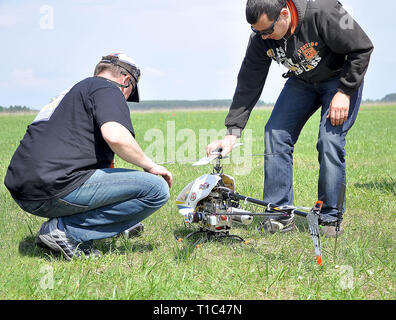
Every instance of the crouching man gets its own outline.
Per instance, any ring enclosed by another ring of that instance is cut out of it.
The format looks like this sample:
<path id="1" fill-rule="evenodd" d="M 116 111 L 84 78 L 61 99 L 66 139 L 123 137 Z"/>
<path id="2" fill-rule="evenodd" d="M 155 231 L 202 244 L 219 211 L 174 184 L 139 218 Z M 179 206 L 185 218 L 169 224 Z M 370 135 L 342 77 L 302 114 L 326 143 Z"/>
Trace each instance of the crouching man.
<path id="1" fill-rule="evenodd" d="M 94 252 L 85 246 L 95 240 L 112 237 L 140 226 L 142 221 L 164 205 L 169 198 L 169 189 L 172 184 L 172 174 L 165 168 L 156 164 L 146 156 L 136 141 L 127 101 L 139 102 L 138 82 L 140 77 L 140 70 L 132 59 L 125 54 L 112 54 L 102 58 L 95 68 L 94 77 L 90 77 L 76 84 L 67 92 L 45 107 L 31 124 L 12 158 L 5 179 L 5 184 L 14 199 L 22 209 L 34 215 L 50 219 L 43 223 L 35 242 L 53 251 L 61 252 L 68 261 L 75 256 L 87 255 Z M 145 171 L 110 168 L 115 154 L 126 161 L 143 169 Z"/>

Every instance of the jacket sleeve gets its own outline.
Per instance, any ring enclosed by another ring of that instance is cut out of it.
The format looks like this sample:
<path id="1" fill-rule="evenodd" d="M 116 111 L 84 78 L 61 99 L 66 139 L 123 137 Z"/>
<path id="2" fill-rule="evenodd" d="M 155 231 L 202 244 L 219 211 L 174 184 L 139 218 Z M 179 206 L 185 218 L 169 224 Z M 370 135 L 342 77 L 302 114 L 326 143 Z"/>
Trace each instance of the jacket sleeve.
<path id="1" fill-rule="evenodd" d="M 343 68 L 340 79 L 339 91 L 351 95 L 359 88 L 367 71 L 371 54 L 374 48 L 372 43 L 367 35 L 353 18 L 347 12 L 339 1 L 326 1 L 326 8 L 320 11 L 318 22 L 318 30 L 326 45 L 335 53 L 345 55 L 346 59 Z"/>
<path id="2" fill-rule="evenodd" d="M 250 115 L 250 114 L 260 97 L 268 74 L 269 68 L 271 64 L 271 60 L 268 56 L 265 50 L 260 44 L 261 39 L 252 34 L 248 46 L 245 57 L 242 63 L 238 76 L 236 90 L 234 94 L 232 103 L 230 107 L 229 112 L 225 120 L 225 125 L 227 128 L 227 134 L 232 134 L 240 137 L 242 131 L 245 127 Z"/>

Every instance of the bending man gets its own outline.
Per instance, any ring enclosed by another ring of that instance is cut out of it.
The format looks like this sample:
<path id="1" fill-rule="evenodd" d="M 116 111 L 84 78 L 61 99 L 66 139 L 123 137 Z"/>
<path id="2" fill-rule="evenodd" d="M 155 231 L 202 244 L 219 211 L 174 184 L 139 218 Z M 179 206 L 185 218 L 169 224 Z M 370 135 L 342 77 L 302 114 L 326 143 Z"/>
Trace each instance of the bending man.
<path id="1" fill-rule="evenodd" d="M 214 149 L 221 147 L 224 155 L 228 153 L 246 125 L 252 110 L 261 95 L 272 60 L 285 66 L 290 70 L 283 76 L 288 79 L 275 105 L 271 115 L 265 127 L 264 191 L 263 195 L 264 201 L 280 206 L 293 204 L 293 152 L 300 133 L 308 119 L 321 107 L 319 133 L 317 144 L 319 164 L 318 199 L 324 202 L 321 219 L 331 224 L 337 219 L 337 200 L 341 184 L 346 183 L 345 158 L 345 138 L 356 119 L 361 101 L 364 76 L 367 70 L 373 46 L 369 38 L 337 0 L 247 0 L 246 16 L 253 32 L 238 77 L 238 83 L 231 107 L 225 121 L 228 131 L 224 139 L 212 142 L 207 148 L 208 155 Z M 284 231 L 292 229 L 294 225 L 293 217 L 273 223 Z M 329 235 L 334 234 L 333 228 L 328 228 Z"/>

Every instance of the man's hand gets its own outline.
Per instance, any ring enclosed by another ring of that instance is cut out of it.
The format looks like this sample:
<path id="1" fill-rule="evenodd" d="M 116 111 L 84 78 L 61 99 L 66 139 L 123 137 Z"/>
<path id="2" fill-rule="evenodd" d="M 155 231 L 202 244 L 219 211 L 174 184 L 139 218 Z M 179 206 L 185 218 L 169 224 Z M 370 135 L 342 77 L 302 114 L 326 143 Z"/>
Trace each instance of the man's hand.
<path id="1" fill-rule="evenodd" d="M 156 164 L 156 165 L 149 169 L 144 171 L 151 173 L 151 174 L 160 175 L 163 177 L 168 184 L 168 185 L 170 189 L 173 183 L 173 177 L 171 173 L 164 167 Z"/>
<path id="2" fill-rule="evenodd" d="M 213 151 L 220 148 L 222 149 L 222 157 L 226 156 L 226 155 L 232 151 L 233 146 L 235 143 L 237 139 L 237 137 L 233 135 L 226 135 L 223 140 L 218 140 L 214 141 L 207 146 L 206 149 L 207 156 L 210 156 Z"/>
<path id="3" fill-rule="evenodd" d="M 331 123 L 333 126 L 337 126 L 341 125 L 347 120 L 348 116 L 349 109 L 350 103 L 350 96 L 347 95 L 341 92 L 337 92 L 337 93 L 333 98 L 330 104 L 329 111 L 327 118 L 329 118 Z"/>

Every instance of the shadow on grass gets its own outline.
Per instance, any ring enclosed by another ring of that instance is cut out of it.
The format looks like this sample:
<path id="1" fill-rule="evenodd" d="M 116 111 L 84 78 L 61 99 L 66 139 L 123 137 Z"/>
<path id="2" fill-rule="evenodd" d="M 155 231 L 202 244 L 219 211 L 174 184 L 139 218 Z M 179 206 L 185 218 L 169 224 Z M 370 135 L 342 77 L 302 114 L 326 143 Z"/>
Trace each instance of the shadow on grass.
<path id="1" fill-rule="evenodd" d="M 243 225 L 235 224 L 229 232 L 232 237 L 217 237 L 200 231 L 199 225 L 193 227 L 188 225 L 175 228 L 173 232 L 176 244 L 180 242 L 180 245 L 176 245 L 174 250 L 175 254 L 175 259 L 178 261 L 187 261 L 187 260 L 195 257 L 194 250 L 208 243 L 217 243 L 224 246 L 239 244 L 246 246 L 246 250 L 253 251 L 257 249 L 253 244 L 257 237 L 270 239 L 270 238 L 275 235 L 268 232 L 261 232 L 259 226 L 262 221 L 261 219 L 257 219 L 250 225 Z M 296 228 L 291 232 L 305 233 L 309 236 L 309 230 L 306 218 L 295 216 L 295 224 Z M 242 233 L 236 231 L 242 231 L 243 234 L 240 239 L 236 234 Z"/>
<path id="2" fill-rule="evenodd" d="M 358 188 L 365 189 L 371 189 L 378 190 L 382 192 L 390 193 L 394 195 L 396 195 L 396 181 L 389 177 L 389 180 L 384 178 L 383 178 L 379 180 L 366 183 L 355 183 L 354 186 Z"/>
<path id="3" fill-rule="evenodd" d="M 203 232 L 199 232 L 200 229 L 199 226 L 195 227 L 188 226 L 180 227 L 174 230 L 174 235 L 176 240 L 180 242 L 186 240 L 194 246 L 201 243 L 217 241 L 228 244 L 232 242 L 244 240 L 249 240 L 247 239 L 240 239 L 236 238 L 232 230 L 240 230 L 258 232 L 261 236 L 266 237 L 271 236 L 271 233 L 261 231 L 260 224 L 264 220 L 260 219 L 255 219 L 251 225 L 242 225 L 236 224 L 231 227 L 233 228 L 229 230 L 230 237 L 219 237 L 209 236 Z M 295 215 L 295 227 L 294 231 L 304 233 L 309 232 L 308 224 L 306 218 Z M 187 239 L 185 238 L 191 234 L 194 234 Z M 246 236 L 249 237 L 249 234 Z"/>
<path id="4" fill-rule="evenodd" d="M 52 257 L 57 257 L 61 258 L 61 255 L 51 251 L 51 250 L 40 247 L 35 244 L 35 237 L 31 235 L 30 235 L 26 237 L 19 243 L 19 253 L 24 256 L 27 256 L 41 258 L 49 260 Z"/>
<path id="5" fill-rule="evenodd" d="M 137 252 L 141 253 L 146 252 L 153 251 L 154 247 L 153 244 L 144 242 L 138 240 L 139 237 L 133 237 L 133 240 L 123 236 L 119 236 L 121 237 L 116 237 L 107 239 L 99 240 L 94 242 L 94 247 L 100 251 L 105 254 L 110 253 L 125 254 Z"/>
<path id="6" fill-rule="evenodd" d="M 199 228 L 193 228 L 181 227 L 174 230 L 175 241 L 182 244 L 182 247 L 178 246 L 175 246 L 175 260 L 180 261 L 185 261 L 195 256 L 193 251 L 206 243 L 211 243 L 215 242 L 224 245 L 228 245 L 238 243 L 243 243 L 244 239 L 238 237 L 230 233 L 230 236 L 217 236 L 213 233 L 207 233 Z"/>
<path id="7" fill-rule="evenodd" d="M 133 252 L 145 252 L 152 251 L 154 247 L 151 243 L 145 243 L 137 240 L 133 240 L 123 237 L 113 238 L 94 241 L 92 247 L 102 252 L 102 254 L 108 254 L 112 253 L 121 254 L 125 254 Z M 19 244 L 19 253 L 24 256 L 27 256 L 41 258 L 49 260 L 54 257 L 62 259 L 61 253 L 58 253 L 44 247 L 35 244 L 35 236 L 29 235 L 22 240 Z"/>
<path id="8" fill-rule="evenodd" d="M 299 232 L 308 233 L 309 235 L 309 229 L 307 219 L 304 217 L 299 216 L 295 216 L 295 224 L 296 230 L 298 230 Z"/>

